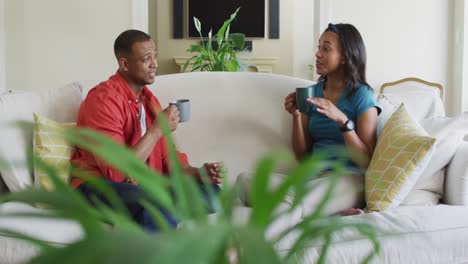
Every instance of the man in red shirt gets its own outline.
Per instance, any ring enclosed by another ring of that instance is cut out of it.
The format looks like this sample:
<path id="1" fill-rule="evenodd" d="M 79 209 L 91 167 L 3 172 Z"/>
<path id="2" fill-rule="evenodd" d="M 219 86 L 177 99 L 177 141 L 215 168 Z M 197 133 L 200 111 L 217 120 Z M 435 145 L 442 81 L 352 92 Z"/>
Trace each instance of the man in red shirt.
<path id="1" fill-rule="evenodd" d="M 117 142 L 130 148 L 138 158 L 146 162 L 150 168 L 165 175 L 170 173 L 168 150 L 165 143 L 160 125 L 156 122 L 157 114 L 162 111 L 166 114 L 172 132 L 176 129 L 179 121 L 179 113 L 176 106 L 172 105 L 162 110 L 160 103 L 145 85 L 154 83 L 158 66 L 157 61 L 155 44 L 149 35 L 137 30 L 127 30 L 118 36 L 114 44 L 114 50 L 119 67 L 115 75 L 90 90 L 85 100 L 81 103 L 76 126 L 90 128 L 105 134 Z M 135 196 L 140 196 L 142 192 L 135 183 L 115 169 L 79 147 L 72 157 L 71 162 L 78 167 L 98 176 L 105 178 L 123 200 L 135 220 L 149 230 L 157 229 L 148 213 L 136 200 Z M 216 184 L 221 182 L 220 174 L 221 168 L 220 163 L 204 163 L 204 167 L 212 182 Z M 188 175 L 199 178 L 199 169 L 190 165 L 185 154 L 178 152 L 178 157 Z M 71 184 L 88 197 L 97 193 L 79 178 L 72 178 Z M 172 226 L 176 226 L 176 221 L 166 213 L 167 220 Z"/>

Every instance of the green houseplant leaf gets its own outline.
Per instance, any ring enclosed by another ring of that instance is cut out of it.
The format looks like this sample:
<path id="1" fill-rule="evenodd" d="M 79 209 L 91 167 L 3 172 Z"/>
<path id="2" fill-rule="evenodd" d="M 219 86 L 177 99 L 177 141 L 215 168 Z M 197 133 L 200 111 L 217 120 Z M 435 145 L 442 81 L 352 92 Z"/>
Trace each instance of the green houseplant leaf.
<path id="1" fill-rule="evenodd" d="M 277 237 L 270 240 L 265 239 L 266 229 L 282 214 L 275 214 L 275 210 L 280 204 L 288 191 L 293 191 L 297 194 L 293 206 L 299 206 L 305 191 L 302 187 L 312 177 L 316 177 L 322 169 L 331 165 L 320 161 L 324 156 L 314 155 L 307 159 L 292 170 L 286 181 L 273 191 L 267 188 L 269 181 L 278 163 L 292 161 L 292 155 L 283 153 L 272 153 L 258 163 L 253 180 L 253 198 L 250 219 L 244 225 L 232 221 L 235 210 L 235 195 L 238 187 L 224 183 L 220 195 L 215 197 L 220 208 L 217 214 L 208 217 L 203 209 L 203 198 L 192 179 L 184 175 L 175 153 L 170 130 L 163 116 L 159 116 L 174 168 L 168 179 L 150 170 L 127 148 L 98 133 L 84 129 L 74 129 L 66 132 L 65 137 L 70 141 L 78 144 L 118 169 L 135 178 L 150 197 L 183 220 L 177 231 L 163 226 L 159 234 L 147 234 L 128 217 L 128 212 L 117 205 L 112 207 L 104 204 L 93 206 L 85 202 L 84 198 L 69 186 L 59 180 L 53 167 L 42 164 L 57 188 L 50 191 L 39 189 L 31 189 L 7 195 L 2 201 L 19 201 L 31 204 L 40 203 L 48 206 L 47 213 L 36 215 L 42 217 L 70 219 L 79 222 L 84 228 L 86 235 L 81 239 L 66 245 L 48 244 L 30 237 L 1 229 L 7 235 L 35 243 L 39 246 L 39 255 L 29 263 L 184 263 L 294 263 L 299 260 L 309 242 L 324 243 L 319 262 L 324 263 L 332 242 L 334 233 L 346 229 L 356 229 L 371 241 L 374 249 L 364 261 L 368 262 L 380 250 L 374 228 L 369 224 L 347 222 L 338 217 L 324 217 L 322 208 L 333 194 L 333 183 L 344 168 L 338 161 L 335 165 L 336 173 L 330 180 L 329 189 L 317 209 Z M 278 254 L 274 246 L 286 235 L 297 230 L 301 234 L 286 254 Z M 141 201 L 144 206 L 151 209 L 155 219 L 160 218 L 152 201 Z M 102 188 L 105 196 L 115 200 L 113 192 Z M 20 213 L 9 215 L 21 218 Z M 32 214 L 23 214 L 25 218 Z"/>
<path id="2" fill-rule="evenodd" d="M 186 61 L 182 70 L 184 73 L 193 61 L 193 65 L 191 71 L 201 70 L 202 71 L 225 71 L 234 72 L 239 71 L 240 67 L 239 61 L 237 58 L 237 50 L 241 51 L 245 49 L 244 45 L 245 35 L 241 33 L 230 33 L 230 25 L 235 19 L 240 9 L 238 7 L 235 12 L 227 19 L 219 29 L 214 37 L 212 35 L 212 30 L 209 31 L 207 41 L 204 40 L 202 33 L 202 26 L 200 21 L 195 17 L 193 18 L 195 27 L 200 35 L 201 45 L 194 44 L 193 43 L 187 51 L 188 52 L 197 54 Z M 213 38 L 216 38 L 216 48 L 213 48 Z"/>
<path id="3" fill-rule="evenodd" d="M 244 43 L 245 36 L 242 34 L 236 33 L 232 33 L 234 34 L 230 34 L 230 37 L 232 41 L 233 45 L 233 47 L 238 49 L 240 50 L 244 50 L 245 48 L 245 41 Z"/>

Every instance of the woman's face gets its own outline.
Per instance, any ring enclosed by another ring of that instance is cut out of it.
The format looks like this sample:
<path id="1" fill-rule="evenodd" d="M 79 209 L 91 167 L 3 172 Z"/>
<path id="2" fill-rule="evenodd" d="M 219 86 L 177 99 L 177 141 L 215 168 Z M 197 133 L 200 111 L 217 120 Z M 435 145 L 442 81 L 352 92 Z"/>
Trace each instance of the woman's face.
<path id="1" fill-rule="evenodd" d="M 321 36 L 319 40 L 319 45 L 318 49 L 316 53 L 316 73 L 322 76 L 339 71 L 343 67 L 345 63 L 344 57 L 342 54 L 342 50 L 338 34 L 330 31 L 325 31 Z"/>

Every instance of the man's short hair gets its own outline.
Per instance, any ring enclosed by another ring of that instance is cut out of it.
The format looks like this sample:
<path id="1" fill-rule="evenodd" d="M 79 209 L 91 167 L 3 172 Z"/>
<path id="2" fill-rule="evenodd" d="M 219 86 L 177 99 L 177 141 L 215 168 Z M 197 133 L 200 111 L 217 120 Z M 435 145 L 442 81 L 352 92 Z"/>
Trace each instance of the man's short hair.
<path id="1" fill-rule="evenodd" d="M 117 59 L 123 54 L 130 54 L 132 50 L 132 45 L 137 42 L 143 42 L 148 41 L 152 38 L 149 35 L 144 32 L 138 30 L 130 29 L 132 30 L 127 30 L 121 33 L 116 39 L 114 43 L 114 52 Z"/>

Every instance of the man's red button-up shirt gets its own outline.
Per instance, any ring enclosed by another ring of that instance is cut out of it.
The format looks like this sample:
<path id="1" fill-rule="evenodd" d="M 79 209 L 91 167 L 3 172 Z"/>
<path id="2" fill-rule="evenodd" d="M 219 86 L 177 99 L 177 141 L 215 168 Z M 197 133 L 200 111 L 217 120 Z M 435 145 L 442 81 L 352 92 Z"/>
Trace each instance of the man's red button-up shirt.
<path id="1" fill-rule="evenodd" d="M 134 146 L 142 137 L 139 113 L 139 98 L 128 85 L 126 81 L 118 71 L 115 75 L 111 76 L 107 81 L 101 83 L 88 92 L 87 96 L 80 106 L 77 122 L 77 127 L 84 127 L 93 129 L 106 135 L 123 145 L 130 147 Z M 77 148 L 70 161 L 75 165 L 95 175 L 102 176 L 111 181 L 120 182 L 126 181 L 127 178 L 120 172 L 84 150 Z M 169 157 L 164 138 L 160 138 L 147 160 L 148 166 L 159 173 L 165 174 L 169 174 Z M 141 101 L 146 113 L 146 124 L 148 128 L 152 125 L 156 118 L 151 109 L 152 105 L 160 112 L 162 108 L 159 102 L 149 89 L 145 86 L 140 95 Z M 188 164 L 187 156 L 182 153 L 177 153 L 182 164 Z M 74 188 L 78 186 L 83 182 L 76 178 L 72 178 L 71 183 Z"/>

